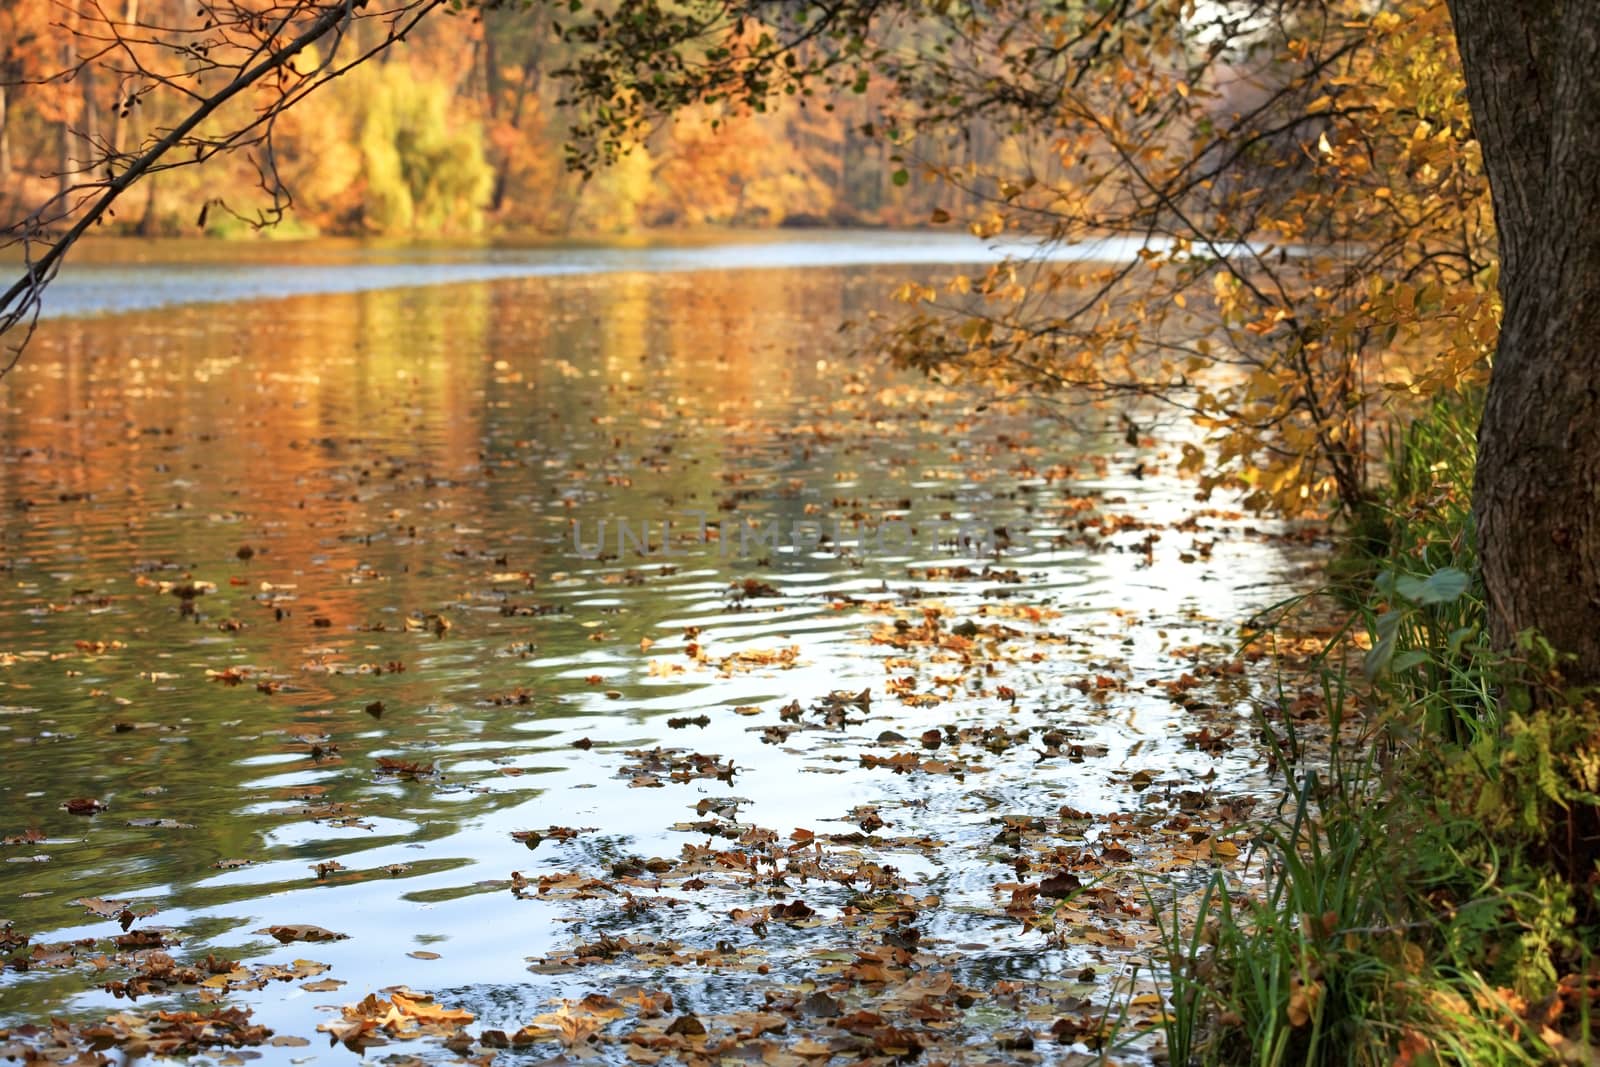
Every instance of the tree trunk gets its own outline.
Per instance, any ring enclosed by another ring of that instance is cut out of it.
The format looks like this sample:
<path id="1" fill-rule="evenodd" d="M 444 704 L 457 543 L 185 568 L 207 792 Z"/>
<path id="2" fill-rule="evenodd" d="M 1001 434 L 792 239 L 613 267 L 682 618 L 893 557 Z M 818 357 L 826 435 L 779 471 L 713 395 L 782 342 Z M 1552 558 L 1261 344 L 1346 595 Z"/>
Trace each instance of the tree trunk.
<path id="1" fill-rule="evenodd" d="M 7 86 L 0 83 L 0 196 L 4 195 L 9 184 L 12 171 L 11 148 L 8 121 L 8 105 Z"/>
<path id="2" fill-rule="evenodd" d="M 1600 109 L 1600 11 L 1588 0 L 1450 0 L 1474 121 L 1491 185 L 1500 244 L 1500 283 L 1505 313 L 1480 431 L 1474 509 L 1494 640 L 1505 647 L 1523 630 L 1536 629 L 1558 650 L 1576 657 L 1565 673 L 1575 682 L 1600 682 L 1600 241 L 1600 144 L 1591 127 Z"/>
<path id="3" fill-rule="evenodd" d="M 98 95 L 96 85 L 96 71 L 94 63 L 86 63 L 78 75 L 82 100 L 82 139 L 85 146 L 83 161 L 86 165 L 97 158 L 100 136 Z M 81 13 L 76 19 L 81 22 L 82 18 Z"/>
<path id="4" fill-rule="evenodd" d="M 83 125 L 81 133 L 81 140 L 85 146 L 83 160 L 85 164 L 98 158 L 100 154 L 99 106 L 97 101 L 96 80 L 91 67 L 85 67 L 80 78 L 82 97 L 82 105 Z"/>
<path id="5" fill-rule="evenodd" d="M 515 95 L 509 123 L 512 129 L 519 129 L 526 102 L 538 77 L 539 69 L 536 47 L 530 49 Z M 497 213 L 502 209 L 508 193 L 510 160 L 503 157 L 497 162 L 494 187 L 491 202 L 491 211 Z"/>
<path id="6" fill-rule="evenodd" d="M 128 125 L 132 118 L 132 110 L 126 99 L 126 86 L 118 88 L 118 98 L 111 117 L 111 128 L 109 140 L 111 156 L 115 160 L 122 153 Z M 139 0 L 126 0 L 124 9 L 122 33 L 132 33 L 138 23 L 139 11 Z"/>
<path id="7" fill-rule="evenodd" d="M 63 116 L 57 130 L 57 197 L 59 202 L 56 209 L 59 214 L 70 213 L 70 194 L 73 182 L 72 171 L 72 146 L 73 136 L 69 120 Z"/>
<path id="8" fill-rule="evenodd" d="M 150 175 L 145 182 L 148 192 L 143 213 L 135 228 L 135 234 L 140 237 L 152 237 L 157 235 L 157 210 L 158 206 L 157 195 L 157 175 Z"/>
<path id="9" fill-rule="evenodd" d="M 73 150 L 74 134 L 72 126 L 73 103 L 71 90 L 63 86 L 60 96 L 61 115 L 58 128 L 57 213 L 63 216 L 71 212 L 70 194 L 75 181 L 73 173 Z M 78 22 L 78 9 L 75 3 L 68 6 L 63 26 L 65 37 L 61 46 L 61 62 L 64 70 L 72 71 L 77 61 L 74 48 Z"/>

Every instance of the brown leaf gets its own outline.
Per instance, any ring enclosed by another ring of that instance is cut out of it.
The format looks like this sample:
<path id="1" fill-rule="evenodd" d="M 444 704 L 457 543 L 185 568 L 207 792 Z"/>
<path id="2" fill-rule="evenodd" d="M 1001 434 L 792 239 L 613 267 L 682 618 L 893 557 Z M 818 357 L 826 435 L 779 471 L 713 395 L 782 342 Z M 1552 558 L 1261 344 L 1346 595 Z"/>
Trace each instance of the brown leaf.
<path id="1" fill-rule="evenodd" d="M 773 918 L 794 921 L 802 920 L 813 916 L 817 913 L 802 900 L 797 899 L 790 903 L 780 903 L 772 907 L 771 914 Z"/>
<path id="2" fill-rule="evenodd" d="M 1082 883 L 1078 876 L 1068 871 L 1062 870 L 1043 879 L 1040 883 L 1038 889 L 1039 895 L 1054 899 L 1067 899 L 1082 888 Z"/>
<path id="3" fill-rule="evenodd" d="M 379 757 L 376 761 L 380 773 L 413 780 L 431 776 L 436 772 L 433 764 L 416 761 L 409 761 L 387 757 Z"/>
<path id="4" fill-rule="evenodd" d="M 281 925 L 256 930 L 255 933 L 267 934 L 284 944 L 298 941 L 309 942 L 327 942 L 347 939 L 348 935 L 331 931 L 319 926 L 303 924 Z"/>
<path id="5" fill-rule="evenodd" d="M 693 1015 L 684 1014 L 676 1018 L 666 1029 L 667 1034 L 677 1036 L 704 1036 L 707 1032 L 705 1026 Z"/>
<path id="6" fill-rule="evenodd" d="M 471 1022 L 475 1017 L 472 1013 L 459 1009 L 445 1009 L 432 1002 L 431 997 L 405 994 L 397 991 L 391 997 L 393 1005 L 402 1013 L 424 1023 L 460 1025 Z"/>
<path id="7" fill-rule="evenodd" d="M 822 991 L 818 990 L 809 995 L 802 1003 L 801 1007 L 805 1014 L 821 1018 L 837 1018 L 841 1013 L 839 1002 Z"/>
<path id="8" fill-rule="evenodd" d="M 1318 980 L 1307 983 L 1297 977 L 1291 980 L 1291 994 L 1287 1008 L 1287 1016 L 1291 1026 L 1297 1029 L 1308 1025 L 1316 1014 L 1316 1009 L 1323 992 L 1322 984 Z"/>

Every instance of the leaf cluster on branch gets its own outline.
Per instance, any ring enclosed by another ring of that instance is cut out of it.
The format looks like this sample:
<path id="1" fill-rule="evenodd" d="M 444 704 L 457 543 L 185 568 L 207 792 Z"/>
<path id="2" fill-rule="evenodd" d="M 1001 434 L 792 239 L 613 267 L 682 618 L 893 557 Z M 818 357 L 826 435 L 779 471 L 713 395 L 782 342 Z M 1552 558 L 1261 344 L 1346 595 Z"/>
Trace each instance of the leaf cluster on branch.
<path id="1" fill-rule="evenodd" d="M 574 156 L 580 167 L 609 159 L 652 122 L 695 99 L 731 99 L 757 109 L 770 97 L 799 96 L 822 108 L 875 82 L 891 87 L 880 118 L 861 132 L 891 142 L 902 167 L 895 180 L 952 185 L 975 207 L 963 220 L 978 236 L 1023 242 L 1018 256 L 984 273 L 900 291 L 911 314 L 890 324 L 885 343 L 904 365 L 1013 392 L 1171 405 L 1191 415 L 1203 433 L 1185 447 L 1184 463 L 1211 487 L 1239 488 L 1253 506 L 1293 513 L 1331 503 L 1357 508 L 1369 499 L 1369 462 L 1390 419 L 1443 390 L 1468 388 L 1483 379 L 1498 327 L 1493 220 L 1446 7 L 1437 0 L 1070 0 L 1044 5 L 1017 0 L 973 4 L 879 0 L 817 4 L 709 1 L 664 7 L 625 1 L 572 32 L 594 46 L 576 71 L 575 98 L 588 107 Z M 978 127 L 1005 130 L 1005 140 L 971 150 Z"/>

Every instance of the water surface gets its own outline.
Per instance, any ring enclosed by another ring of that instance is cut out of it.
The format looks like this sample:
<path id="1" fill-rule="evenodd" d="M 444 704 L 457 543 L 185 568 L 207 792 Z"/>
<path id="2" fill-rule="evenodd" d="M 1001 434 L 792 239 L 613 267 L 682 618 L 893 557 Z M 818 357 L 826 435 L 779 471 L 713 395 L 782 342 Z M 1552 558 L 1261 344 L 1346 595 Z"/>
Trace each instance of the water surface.
<path id="1" fill-rule="evenodd" d="M 882 265 L 993 264 L 1010 256 L 1068 261 L 1124 260 L 1136 254 L 1141 242 L 1119 237 L 1043 249 L 1035 243 L 981 239 L 962 233 L 819 231 L 798 236 L 757 233 L 703 239 L 700 243 L 638 243 L 631 245 L 494 245 L 468 246 L 332 239 L 244 242 L 180 240 L 84 242 L 48 289 L 42 311 L 44 317 L 138 310 L 188 303 L 214 303 L 321 293 L 352 293 L 389 288 L 570 275 L 823 268 Z"/>
<path id="2" fill-rule="evenodd" d="M 736 796 L 740 825 L 839 832 L 873 806 L 905 837 L 938 837 L 953 850 L 860 847 L 952 905 L 923 935 L 980 979 L 1077 971 L 1116 955 L 1103 945 L 1056 946 L 985 913 L 1013 872 L 1003 849 L 976 865 L 999 815 L 1073 808 L 1104 816 L 1172 806 L 1178 788 L 1247 789 L 1255 760 L 1249 749 L 1204 751 L 1182 742 L 1197 721 L 1155 687 L 1195 662 L 1186 646 L 1227 639 L 1231 619 L 1273 597 L 1284 576 L 1278 550 L 1162 473 L 1164 453 L 1127 446 L 1113 412 L 1086 412 L 1072 426 L 1035 412 L 1000 410 L 854 357 L 835 324 L 885 306 L 888 288 L 909 275 L 937 282 L 953 267 L 776 266 L 783 253 L 811 263 L 806 243 L 750 251 L 769 269 L 679 269 L 703 252 L 583 254 L 536 272 L 529 258 L 194 269 L 207 304 L 46 324 L 0 395 L 0 759 L 0 918 L 48 942 L 120 933 L 75 900 L 119 898 L 183 940 L 175 956 L 322 961 L 346 987 L 319 995 L 282 983 L 235 997 L 280 1031 L 309 1035 L 333 1006 L 403 981 L 513 1031 L 556 996 L 573 997 L 640 973 L 552 964 L 583 939 L 625 931 L 764 952 L 776 983 L 812 973 L 803 938 L 759 936 L 727 915 L 771 900 L 755 890 L 648 909 L 513 893 L 513 877 L 611 871 L 711 840 L 690 825 Z M 1066 730 L 1090 759 L 969 754 L 971 775 L 896 774 L 860 760 L 906 750 L 889 740 L 947 726 Z M 0 1022 L 100 1014 L 118 1003 L 96 987 L 106 976 L 78 966 L 0 972 Z M 912 657 L 871 635 L 922 624 L 931 604 L 946 630 L 969 622 L 1016 631 L 996 671 Z M 132 269 L 118 281 L 63 278 L 57 310 L 167 304 L 181 272 Z M 708 967 L 650 972 L 684 1004 L 707 1010 L 756 996 L 745 973 Z M 733 761 L 736 775 L 643 784 L 634 752 L 662 745 Z M 783 736 L 779 708 L 867 690 L 872 702 L 838 722 Z M 886 547 L 758 541 L 811 521 L 861 537 L 892 525 Z M 672 551 L 593 543 L 601 521 L 655 529 L 678 520 Z M 311 922 L 350 936 L 334 944 L 280 946 L 258 929 Z M 940 538 L 961 525 L 998 534 L 992 559 Z M 338 1049 L 262 1049 L 269 1062 L 351 1059 Z M 810 886 L 810 904 L 833 915 L 849 895 Z M 1211 712 L 1247 727 L 1245 691 Z M 435 770 L 419 778 L 383 771 L 385 758 Z M 93 817 L 62 810 L 74 798 L 107 805 Z M 318 294 L 243 303 L 237 296 L 315 290 Z M 707 543 L 689 512 L 700 512 L 722 540 Z M 531 853 L 512 832 L 547 832 Z"/>

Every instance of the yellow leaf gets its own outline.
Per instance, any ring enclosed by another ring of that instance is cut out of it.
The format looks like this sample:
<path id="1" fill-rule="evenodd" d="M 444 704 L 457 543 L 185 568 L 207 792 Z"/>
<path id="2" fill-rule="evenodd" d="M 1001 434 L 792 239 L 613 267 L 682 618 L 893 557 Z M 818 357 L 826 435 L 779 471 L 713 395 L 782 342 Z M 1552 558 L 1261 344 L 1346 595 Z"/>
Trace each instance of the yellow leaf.
<path id="1" fill-rule="evenodd" d="M 423 1022 L 463 1024 L 471 1022 L 475 1017 L 472 1013 L 458 1009 L 445 1009 L 427 999 L 414 999 L 396 991 L 392 996 L 393 1005 L 405 1015 Z"/>

